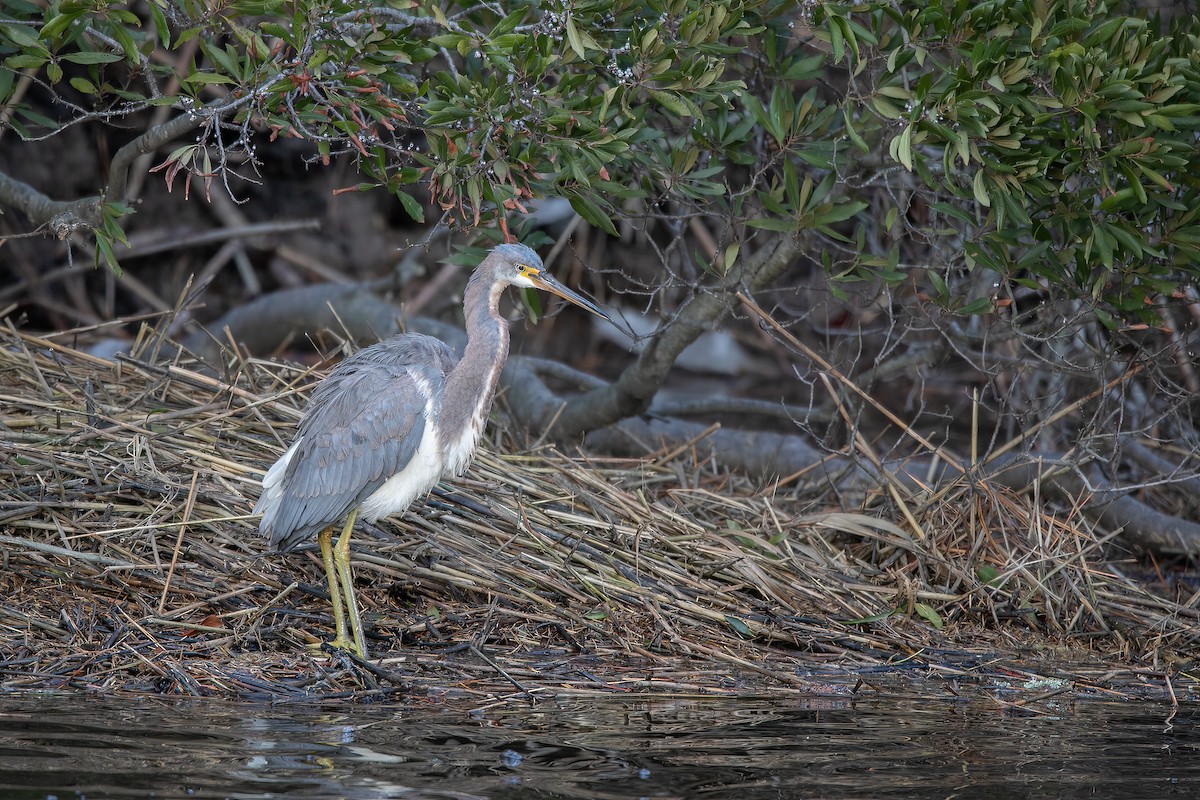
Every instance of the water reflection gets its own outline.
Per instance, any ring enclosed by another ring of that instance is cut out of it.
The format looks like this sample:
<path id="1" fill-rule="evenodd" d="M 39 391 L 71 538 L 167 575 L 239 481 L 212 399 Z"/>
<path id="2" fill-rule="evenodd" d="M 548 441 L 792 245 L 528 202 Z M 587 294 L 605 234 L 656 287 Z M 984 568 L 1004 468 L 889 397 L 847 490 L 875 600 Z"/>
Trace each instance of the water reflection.
<path id="1" fill-rule="evenodd" d="M 66 696 L 0 695 L 0 798 L 93 797 L 218 798 L 321 797 L 380 798 L 761 798 L 958 797 L 982 798 L 1119 796 L 1133 798 L 1200 796 L 1198 708 L 1186 707 L 1167 725 L 1168 708 L 1150 703 L 1089 703 L 1041 707 L 1053 714 L 1003 714 L 989 701 L 956 702 L 823 699 L 781 707 L 768 704 L 654 700 L 501 707 L 477 716 L 424 706 L 330 708 L 199 702 L 121 702 L 82 694 Z"/>

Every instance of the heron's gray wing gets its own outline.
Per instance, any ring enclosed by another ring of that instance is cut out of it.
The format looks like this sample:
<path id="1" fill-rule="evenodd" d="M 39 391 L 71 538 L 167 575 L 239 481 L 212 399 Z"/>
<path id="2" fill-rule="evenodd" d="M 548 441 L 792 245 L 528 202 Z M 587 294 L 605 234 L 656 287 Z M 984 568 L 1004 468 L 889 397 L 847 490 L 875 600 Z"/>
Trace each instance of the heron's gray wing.
<path id="1" fill-rule="evenodd" d="M 263 493 L 261 530 L 268 534 L 275 549 L 292 549 L 308 537 L 345 518 L 348 513 L 412 460 L 425 432 L 427 405 L 436 408 L 446 373 L 453 364 L 453 355 L 445 344 L 429 337 L 400 336 L 367 348 L 341 363 L 314 391 L 299 427 L 295 448 L 277 485 Z"/>

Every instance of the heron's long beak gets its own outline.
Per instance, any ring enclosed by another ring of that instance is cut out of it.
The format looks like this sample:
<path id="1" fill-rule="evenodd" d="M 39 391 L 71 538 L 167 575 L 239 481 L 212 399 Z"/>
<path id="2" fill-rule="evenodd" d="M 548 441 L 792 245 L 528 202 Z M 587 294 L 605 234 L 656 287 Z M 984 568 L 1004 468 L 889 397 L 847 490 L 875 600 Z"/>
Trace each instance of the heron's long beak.
<path id="1" fill-rule="evenodd" d="M 537 288 L 550 292 L 602 318 L 611 322 L 611 317 L 596 304 L 561 283 L 549 273 L 543 270 L 528 276 Z"/>

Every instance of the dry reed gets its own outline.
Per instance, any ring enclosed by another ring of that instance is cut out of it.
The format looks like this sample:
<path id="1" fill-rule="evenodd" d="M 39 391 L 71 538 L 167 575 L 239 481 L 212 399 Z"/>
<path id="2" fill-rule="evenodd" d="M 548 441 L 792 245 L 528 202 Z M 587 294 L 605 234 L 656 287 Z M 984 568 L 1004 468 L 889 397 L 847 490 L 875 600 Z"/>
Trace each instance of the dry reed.
<path id="1" fill-rule="evenodd" d="M 478 702 L 579 693 L 680 692 L 713 696 L 853 691 L 911 672 L 1000 690 L 1046 676 L 1068 682 L 1073 691 L 1128 691 L 1169 675 L 1197 639 L 1196 597 L 1157 597 L 1114 568 L 1103 535 L 1081 526 L 1080 517 L 998 489 L 964 483 L 929 500 L 884 487 L 857 510 L 813 504 L 814 488 L 770 496 L 710 463 L 570 458 L 548 447 L 521 453 L 502 428 L 464 477 L 402 514 L 356 534 L 355 567 L 375 660 L 369 665 L 310 647 L 331 634 L 321 568 L 315 556 L 269 554 L 250 513 L 262 472 L 282 452 L 316 376 L 297 367 L 243 359 L 217 379 L 183 362 L 155 366 L 146 354 L 103 361 L 72 348 L 69 336 L 39 337 L 0 330 L 0 687 L 63 688 L 256 698 L 356 698 L 389 694 L 459 696 Z"/>

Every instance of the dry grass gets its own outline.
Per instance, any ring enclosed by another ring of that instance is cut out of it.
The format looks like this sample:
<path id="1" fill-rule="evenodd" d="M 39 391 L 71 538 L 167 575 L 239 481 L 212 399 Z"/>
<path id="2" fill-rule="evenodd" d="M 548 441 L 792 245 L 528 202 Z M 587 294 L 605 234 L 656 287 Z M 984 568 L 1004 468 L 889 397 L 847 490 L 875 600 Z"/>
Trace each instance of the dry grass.
<path id="1" fill-rule="evenodd" d="M 375 661 L 369 666 L 306 646 L 330 635 L 322 574 L 316 557 L 270 555 L 250 514 L 262 471 L 283 451 L 315 376 L 289 366 L 245 361 L 217 380 L 182 364 L 157 367 L 138 357 L 103 362 L 71 348 L 66 337 L 38 338 L 9 330 L 0 334 L 0 685 L 7 688 L 74 688 L 249 697 L 358 697 L 395 692 L 456 693 L 482 703 L 508 692 L 520 697 L 580 692 L 809 693 L 869 686 L 907 669 L 1001 689 L 1037 676 L 1062 678 L 1068 690 L 1125 691 L 1148 680 L 1164 690 L 1195 681 L 1177 671 L 1199 632 L 1195 597 L 1157 597 L 1120 573 L 1103 534 L 1081 527 L 1080 518 L 986 486 L 957 485 L 933 498 L 899 494 L 890 486 L 854 511 L 764 492 L 710 463 L 571 459 L 551 449 L 521 452 L 507 439 L 481 453 L 467 477 L 404 514 L 356 536 L 355 567 Z"/>

